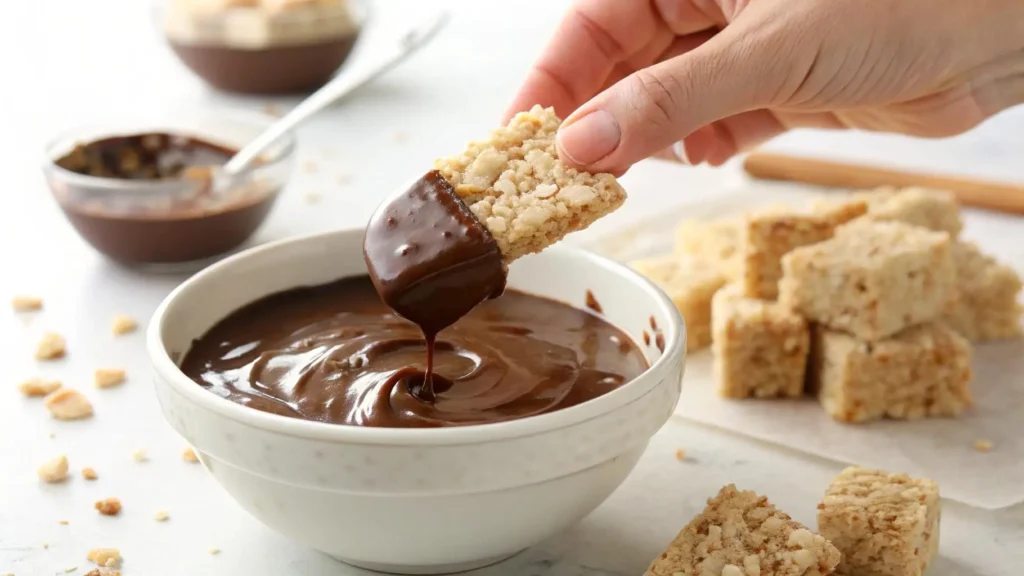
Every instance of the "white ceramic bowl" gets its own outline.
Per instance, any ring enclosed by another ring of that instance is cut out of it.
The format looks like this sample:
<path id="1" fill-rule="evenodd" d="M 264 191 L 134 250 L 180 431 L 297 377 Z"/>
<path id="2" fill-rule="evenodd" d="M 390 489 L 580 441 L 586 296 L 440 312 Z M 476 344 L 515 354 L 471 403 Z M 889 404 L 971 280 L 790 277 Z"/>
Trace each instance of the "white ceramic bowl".
<path id="1" fill-rule="evenodd" d="M 666 422 L 678 400 L 684 363 L 685 333 L 682 319 L 670 300 L 650 282 L 623 266 L 578 249 L 557 246 L 511 265 L 509 287 L 583 307 L 588 289 L 596 296 L 607 319 L 639 342 L 652 365 L 645 373 L 618 389 L 583 404 L 538 416 L 503 423 L 439 429 L 391 429 L 334 425 L 283 417 L 247 408 L 210 393 L 186 377 L 175 365 L 192 342 L 233 310 L 271 293 L 366 273 L 361 247 L 362 230 L 346 230 L 274 243 L 251 249 L 207 268 L 177 288 L 158 308 L 148 330 L 148 350 L 156 375 L 156 389 L 164 414 L 172 426 L 195 447 L 204 465 L 235 500 L 263 523 L 293 540 L 360 567 L 407 574 L 431 574 L 465 570 L 501 560 L 571 526 L 601 504 L 631 472 L 653 434 Z M 643 347 L 643 332 L 652 333 L 652 322 L 662 331 L 664 352 L 654 342 Z"/>

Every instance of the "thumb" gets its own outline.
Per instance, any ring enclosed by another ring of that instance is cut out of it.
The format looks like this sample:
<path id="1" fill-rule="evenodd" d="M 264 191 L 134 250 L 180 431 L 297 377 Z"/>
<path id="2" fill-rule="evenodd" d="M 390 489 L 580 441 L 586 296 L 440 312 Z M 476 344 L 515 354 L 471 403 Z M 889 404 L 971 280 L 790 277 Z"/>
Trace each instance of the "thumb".
<path id="1" fill-rule="evenodd" d="M 696 49 L 634 73 L 593 98 L 566 119 L 559 131 L 557 141 L 560 157 L 568 164 L 593 172 L 622 173 L 634 163 L 657 153 L 714 121 L 757 108 L 766 107 L 777 92 L 780 81 L 778 53 L 791 51 L 764 44 L 786 35 L 767 34 L 759 19 L 742 17 Z"/>

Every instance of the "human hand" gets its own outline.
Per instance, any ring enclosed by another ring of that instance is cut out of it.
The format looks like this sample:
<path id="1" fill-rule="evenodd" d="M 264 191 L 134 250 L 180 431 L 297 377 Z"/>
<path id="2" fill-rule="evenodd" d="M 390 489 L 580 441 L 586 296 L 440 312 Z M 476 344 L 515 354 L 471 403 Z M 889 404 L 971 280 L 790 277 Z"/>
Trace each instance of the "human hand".
<path id="1" fill-rule="evenodd" d="M 852 128 L 939 138 L 964 132 L 1003 109 L 1024 102 L 1024 3 L 1019 0 L 578 0 L 567 15 L 511 105 L 509 115 L 538 103 L 553 107 L 565 120 L 558 136 L 559 154 L 567 163 L 596 172 L 622 173 L 640 159 L 667 151 L 686 163 L 720 165 L 734 155 L 795 127 Z"/>

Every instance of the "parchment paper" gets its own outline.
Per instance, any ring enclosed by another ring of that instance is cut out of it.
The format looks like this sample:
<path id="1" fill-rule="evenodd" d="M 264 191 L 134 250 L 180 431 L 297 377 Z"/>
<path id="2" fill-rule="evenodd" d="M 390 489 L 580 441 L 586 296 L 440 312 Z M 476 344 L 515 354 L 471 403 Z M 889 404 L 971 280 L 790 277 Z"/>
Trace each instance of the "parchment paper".
<path id="1" fill-rule="evenodd" d="M 710 354 L 706 349 L 688 357 L 682 395 L 675 415 L 841 462 L 902 472 L 937 480 L 944 496 L 977 507 L 996 510 L 1024 501 L 1024 341 L 1017 341 L 980 344 L 975 347 L 973 390 L 977 404 L 961 418 L 912 421 L 881 421 L 856 425 L 834 422 L 811 397 L 799 400 L 724 400 L 715 395 Z M 801 206 L 824 194 L 831 196 L 843 193 L 789 185 L 752 183 L 719 197 L 671 209 L 655 217 L 630 224 L 620 230 L 581 242 L 588 248 L 621 261 L 667 253 L 672 247 L 674 227 L 684 218 L 717 218 L 772 204 L 784 203 Z M 985 251 L 1024 272 L 1024 218 L 965 209 L 963 237 L 978 242 Z M 977 440 L 992 441 L 992 451 L 980 452 L 973 447 Z"/>

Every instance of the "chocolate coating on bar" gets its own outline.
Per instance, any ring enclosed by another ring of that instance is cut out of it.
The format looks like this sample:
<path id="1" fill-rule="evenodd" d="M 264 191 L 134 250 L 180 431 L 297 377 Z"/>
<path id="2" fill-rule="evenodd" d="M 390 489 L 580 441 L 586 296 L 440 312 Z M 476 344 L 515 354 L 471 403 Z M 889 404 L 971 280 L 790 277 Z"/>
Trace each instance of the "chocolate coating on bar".
<path id="1" fill-rule="evenodd" d="M 446 427 L 506 421 L 563 409 L 606 394 L 641 374 L 648 367 L 643 353 L 627 336 L 597 315 L 551 300 L 508 289 L 501 299 L 485 301 L 438 336 L 434 361 L 435 398 L 424 400 L 417 392 L 426 377 L 426 347 L 419 328 L 390 311 L 381 301 L 368 277 L 354 277 L 315 287 L 295 289 L 267 297 L 232 313 L 194 343 L 182 362 L 182 370 L 198 384 L 220 396 L 252 408 L 281 415 L 336 424 L 387 427 Z"/>
<path id="2" fill-rule="evenodd" d="M 483 301 L 501 296 L 505 286 L 507 271 L 496 241 L 462 201 L 448 182 L 435 170 L 418 179 L 408 190 L 385 202 L 371 218 L 364 237 L 364 254 L 371 279 L 381 298 L 391 309 L 420 327 L 427 342 L 428 377 L 420 392 L 425 399 L 431 399 L 434 393 L 430 377 L 433 340 L 440 331 L 450 326 Z"/>

